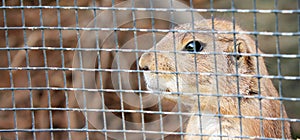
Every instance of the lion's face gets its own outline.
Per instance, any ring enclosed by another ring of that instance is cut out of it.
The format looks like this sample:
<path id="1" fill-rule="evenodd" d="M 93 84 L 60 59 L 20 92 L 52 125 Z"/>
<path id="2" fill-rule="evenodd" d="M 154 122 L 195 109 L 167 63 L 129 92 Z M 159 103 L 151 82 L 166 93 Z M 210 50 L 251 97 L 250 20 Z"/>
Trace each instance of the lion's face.
<path id="1" fill-rule="evenodd" d="M 225 62 L 223 56 L 217 56 L 212 53 L 222 51 L 222 48 L 213 47 L 218 45 L 216 40 L 214 44 L 213 37 L 211 34 L 195 33 L 169 33 L 159 42 L 158 42 L 156 46 L 151 48 L 148 53 L 144 53 L 141 57 L 139 63 L 140 67 L 145 70 L 144 75 L 148 90 L 155 90 L 169 92 L 183 92 L 187 93 L 206 92 L 211 92 L 214 87 L 215 79 L 212 73 L 215 73 L 214 56 L 219 60 L 219 67 Z"/>
<path id="2" fill-rule="evenodd" d="M 256 72 L 253 57 L 239 55 L 242 53 L 250 53 L 247 44 L 244 40 L 247 39 L 249 44 L 249 39 L 242 35 L 238 35 L 235 37 L 231 34 L 212 34 L 209 32 L 177 32 L 175 33 L 169 33 L 159 42 L 146 53 L 142 55 L 139 61 L 139 65 L 144 71 L 144 75 L 148 90 L 169 92 L 213 94 L 237 94 L 237 92 L 244 94 L 248 94 L 252 88 L 256 86 L 255 80 L 251 77 L 242 77 L 238 80 L 243 84 L 237 85 L 236 74 L 255 74 Z M 179 27 L 178 30 L 191 30 L 191 26 L 188 24 Z M 195 31 L 212 31 L 208 28 L 202 28 L 199 26 Z"/>

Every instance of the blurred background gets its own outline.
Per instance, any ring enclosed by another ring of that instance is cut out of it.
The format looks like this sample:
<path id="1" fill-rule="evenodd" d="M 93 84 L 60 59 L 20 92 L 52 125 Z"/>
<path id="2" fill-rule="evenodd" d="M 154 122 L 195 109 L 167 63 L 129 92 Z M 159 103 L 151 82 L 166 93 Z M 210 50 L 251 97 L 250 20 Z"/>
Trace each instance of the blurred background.
<path id="1" fill-rule="evenodd" d="M 102 10 L 66 8 L 61 9 L 57 8 L 23 8 L 17 7 L 9 8 L 9 6 L 61 6 L 72 7 L 76 6 L 81 7 L 111 7 L 113 0 L 25 0 L 21 1 L 17 0 L 4 0 L 0 3 L 2 7 L 0 11 L 0 61 L 0 135 L 2 140 L 9 139 L 16 139 L 16 133 L 14 129 L 19 129 L 17 135 L 19 139 L 86 139 L 89 135 L 89 139 L 104 139 L 103 134 L 98 132 L 87 132 L 81 129 L 86 127 L 86 122 L 81 110 L 76 110 L 79 106 L 72 90 L 63 90 L 72 87 L 72 71 L 64 69 L 50 69 L 53 68 L 71 68 L 73 60 L 74 52 L 72 49 L 53 49 L 49 50 L 37 49 L 24 49 L 24 46 L 34 47 L 39 48 L 43 46 L 55 48 L 77 48 L 78 37 L 81 32 L 75 29 L 56 29 L 46 30 L 42 28 L 38 29 L 24 29 L 21 27 L 86 27 L 89 22 Z M 188 5 L 192 4 L 193 8 L 206 9 L 212 8 L 219 9 L 229 9 L 234 8 L 239 9 L 290 10 L 298 10 L 298 13 L 259 13 L 203 12 L 199 13 L 206 18 L 214 17 L 220 19 L 230 20 L 234 19 L 242 28 L 249 31 L 270 32 L 288 32 L 299 33 L 299 12 L 300 2 L 296 0 L 266 0 L 262 1 L 250 0 L 215 0 L 211 1 L 207 0 L 182 0 L 182 2 Z M 267 54 L 290 54 L 299 55 L 300 47 L 300 36 L 281 36 L 257 35 L 257 42 L 260 49 Z M 299 78 L 300 74 L 299 71 L 300 58 L 265 58 L 270 75 L 295 76 Z M 272 81 L 276 87 L 284 97 L 300 99 L 300 80 L 275 80 Z M 283 101 L 289 118 L 300 119 L 300 101 Z M 109 92 L 105 92 L 104 96 L 105 102 L 105 106 L 110 109 L 121 109 L 121 103 L 119 97 L 115 93 Z M 141 113 L 133 112 L 129 112 L 125 114 L 126 121 L 135 122 L 140 122 L 142 117 Z M 133 32 L 118 32 L 118 43 L 123 44 L 133 37 Z M 103 89 L 112 89 L 112 79 L 108 76 L 110 72 L 103 72 Z M 111 68 L 112 54 L 107 52 L 101 62 L 101 66 L 107 69 Z M 300 137 L 300 122 L 291 122 L 293 138 Z M 140 20 L 136 22 L 136 28 L 142 28 L 151 29 L 151 20 Z M 171 111 L 176 105 L 165 100 L 161 105 L 164 111 Z M 145 114 L 144 117 L 145 122 L 150 122 L 159 119 L 159 115 L 153 114 Z M 168 29 L 171 25 L 163 21 L 156 21 L 155 28 L 162 29 Z M 122 122 L 106 122 L 116 128 L 122 129 Z M 139 109 L 124 103 L 124 109 L 131 110 L 139 110 Z M 180 139 L 180 137 L 173 135 L 168 135 L 165 139 Z M 143 110 L 158 110 L 158 104 Z M 132 27 L 132 23 L 128 23 L 122 27 Z M 114 112 L 114 114 L 121 117 L 122 113 L 118 112 Z M 111 44 L 103 47 L 110 48 L 115 46 Z M 114 0 L 115 5 L 123 0 Z M 137 89 L 137 80 L 132 83 Z M 104 119 L 99 117 L 99 124 Z M 69 131 L 68 129 L 76 129 L 76 131 Z M 37 67 L 37 69 L 30 69 L 30 67 Z M 6 27 L 17 27 L 7 29 Z M 50 68 L 46 71 L 44 67 Z M 133 65 L 132 69 L 137 69 Z M 94 126 L 88 125 L 89 128 Z M 138 105 L 140 101 L 136 101 Z"/>

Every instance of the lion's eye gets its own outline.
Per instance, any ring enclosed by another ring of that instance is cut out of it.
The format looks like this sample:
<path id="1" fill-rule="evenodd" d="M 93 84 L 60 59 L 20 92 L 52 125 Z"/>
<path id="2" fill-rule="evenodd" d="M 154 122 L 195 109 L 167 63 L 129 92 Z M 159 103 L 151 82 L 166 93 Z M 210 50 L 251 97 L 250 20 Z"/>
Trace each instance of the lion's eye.
<path id="1" fill-rule="evenodd" d="M 190 42 L 186 45 L 184 49 L 185 51 L 194 52 L 200 52 L 204 49 L 203 48 L 202 44 L 198 41 L 192 41 Z"/>

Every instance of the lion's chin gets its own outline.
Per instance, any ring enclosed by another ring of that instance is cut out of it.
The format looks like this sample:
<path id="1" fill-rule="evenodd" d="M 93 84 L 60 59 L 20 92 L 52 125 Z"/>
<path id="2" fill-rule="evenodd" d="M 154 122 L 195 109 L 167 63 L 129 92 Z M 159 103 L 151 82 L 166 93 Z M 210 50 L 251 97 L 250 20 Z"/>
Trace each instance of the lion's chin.
<path id="1" fill-rule="evenodd" d="M 147 85 L 147 90 L 153 91 L 164 92 L 173 92 L 168 88 L 166 88 L 154 87 L 150 85 Z"/>
<path id="2" fill-rule="evenodd" d="M 171 89 L 175 89 L 172 86 L 177 84 L 172 82 L 172 78 L 168 79 L 164 78 L 158 78 L 157 80 L 157 77 L 152 75 L 148 73 L 144 73 L 144 77 L 147 89 L 147 90 L 157 92 L 176 92 Z"/>

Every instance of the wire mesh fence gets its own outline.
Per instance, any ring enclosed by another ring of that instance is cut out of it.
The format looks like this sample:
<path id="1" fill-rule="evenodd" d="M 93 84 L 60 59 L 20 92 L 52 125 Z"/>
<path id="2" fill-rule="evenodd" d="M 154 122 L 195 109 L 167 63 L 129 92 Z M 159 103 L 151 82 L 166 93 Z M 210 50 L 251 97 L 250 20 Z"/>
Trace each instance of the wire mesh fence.
<path id="1" fill-rule="evenodd" d="M 76 0 L 72 1 L 62 0 L 12 0 L 14 1 L 2 0 L 0 10 L 1 19 L 0 75 L 0 139 L 147 139 L 256 139 L 287 139 L 300 137 L 300 86 L 300 0 L 281 1 L 277 0 L 258 1 L 254 0 L 237 1 L 233 0 L 126 0 Z"/>

